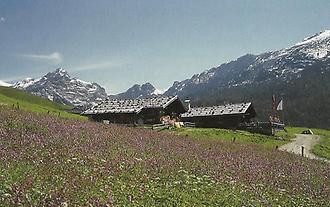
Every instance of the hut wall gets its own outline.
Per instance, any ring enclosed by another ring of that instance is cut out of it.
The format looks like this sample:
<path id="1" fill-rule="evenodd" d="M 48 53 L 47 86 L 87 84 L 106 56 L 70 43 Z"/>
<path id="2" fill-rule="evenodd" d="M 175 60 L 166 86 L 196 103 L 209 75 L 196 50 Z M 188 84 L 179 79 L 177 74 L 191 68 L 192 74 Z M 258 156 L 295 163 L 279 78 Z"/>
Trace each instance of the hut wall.
<path id="1" fill-rule="evenodd" d="M 120 124 L 153 124 L 160 123 L 161 111 L 160 109 L 156 109 L 152 108 L 153 109 L 143 109 L 139 114 L 131 113 L 117 113 L 97 114 L 92 115 L 88 116 L 94 121 L 102 122 L 103 120 L 107 120 L 111 123 Z"/>
<path id="2" fill-rule="evenodd" d="M 186 109 L 185 108 L 179 99 L 177 99 L 166 107 L 164 112 L 165 112 L 166 115 L 169 115 L 173 117 L 177 117 L 182 113 L 186 112 Z"/>
<path id="3" fill-rule="evenodd" d="M 238 129 L 242 123 L 247 122 L 250 120 L 247 116 L 246 116 L 242 114 L 238 115 L 229 115 L 215 116 L 191 117 L 181 118 L 182 121 L 192 122 L 196 124 L 196 127 L 211 128 L 225 128 Z"/>
<path id="4" fill-rule="evenodd" d="M 125 113 L 127 114 L 121 113 L 109 113 L 107 114 L 95 114 L 90 116 L 90 120 L 91 119 L 95 121 L 102 122 L 103 120 L 107 120 L 111 123 L 124 124 L 132 124 L 137 123 L 138 119 L 137 115 L 133 113 Z"/>
<path id="5" fill-rule="evenodd" d="M 137 115 L 139 119 L 143 120 L 143 123 L 146 124 L 155 124 L 160 123 L 160 118 L 164 113 L 162 108 L 148 108 L 144 109 Z"/>
<path id="6" fill-rule="evenodd" d="M 201 116 L 185 117 L 181 117 L 181 121 L 187 122 L 191 122 L 195 123 L 197 127 L 212 128 L 226 128 L 237 129 L 242 127 L 242 124 L 251 122 L 252 118 L 256 117 L 256 113 L 252 105 L 251 105 L 244 114 L 239 113 L 237 114 L 214 115 Z"/>

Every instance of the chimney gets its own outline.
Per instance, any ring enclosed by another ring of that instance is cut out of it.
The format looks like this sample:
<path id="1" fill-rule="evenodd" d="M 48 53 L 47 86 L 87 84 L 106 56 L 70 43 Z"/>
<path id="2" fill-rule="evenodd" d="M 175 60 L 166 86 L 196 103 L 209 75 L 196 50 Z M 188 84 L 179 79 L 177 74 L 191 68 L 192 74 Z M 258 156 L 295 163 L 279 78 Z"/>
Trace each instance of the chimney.
<path id="1" fill-rule="evenodd" d="M 185 103 L 187 103 L 188 109 L 189 112 L 191 108 L 190 101 L 188 98 L 186 101 L 185 99 Z"/>

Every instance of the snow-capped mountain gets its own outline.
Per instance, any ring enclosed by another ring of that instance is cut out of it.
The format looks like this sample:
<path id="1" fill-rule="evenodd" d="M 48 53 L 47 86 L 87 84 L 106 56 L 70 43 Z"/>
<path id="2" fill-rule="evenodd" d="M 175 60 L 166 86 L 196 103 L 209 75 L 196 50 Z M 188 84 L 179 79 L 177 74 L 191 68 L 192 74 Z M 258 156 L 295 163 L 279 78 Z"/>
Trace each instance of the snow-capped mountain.
<path id="1" fill-rule="evenodd" d="M 168 95 L 179 95 L 183 96 L 202 91 L 208 88 L 213 88 L 217 87 L 228 88 L 254 84 L 262 84 L 262 83 L 274 80 L 279 80 L 288 82 L 301 77 L 301 73 L 306 67 L 311 65 L 318 61 L 324 61 L 330 57 L 330 30 L 326 30 L 307 38 L 291 47 L 275 51 L 263 53 L 259 55 L 253 55 L 249 54 L 241 57 L 236 60 L 212 68 L 183 81 L 177 81 L 163 94 Z"/>
<path id="2" fill-rule="evenodd" d="M 154 97 L 162 94 L 162 91 L 158 89 L 156 89 L 153 85 L 148 82 L 146 83 L 141 85 L 137 84 L 134 85 L 125 92 L 115 95 L 111 95 L 110 98 L 127 99 L 147 98 Z"/>
<path id="3" fill-rule="evenodd" d="M 3 86 L 8 87 L 12 86 L 12 84 L 5 82 L 1 80 L 0 81 L 0 86 Z"/>
<path id="4" fill-rule="evenodd" d="M 247 101 L 251 101 L 255 107 L 259 120 L 267 120 L 271 112 L 271 103 L 272 94 L 276 94 L 277 100 L 284 97 L 284 111 L 286 122 L 298 126 L 303 126 L 325 128 L 330 129 L 330 119 L 328 114 L 330 114 L 330 30 L 326 30 L 307 38 L 300 42 L 290 47 L 257 55 L 248 54 L 240 57 L 233 61 L 212 68 L 183 81 L 176 81 L 163 95 L 178 95 L 182 98 L 187 98 L 191 100 L 192 105 L 209 105 Z"/>
<path id="5" fill-rule="evenodd" d="M 22 81 L 15 83 L 13 87 L 20 89 L 25 90 L 34 94 L 48 99 L 56 102 L 71 105 L 77 107 L 87 107 L 107 98 L 107 94 L 104 88 L 99 85 L 95 83 L 86 82 L 75 78 L 70 77 L 68 73 L 62 68 L 59 68 L 54 71 L 46 74 L 46 75 L 38 79 L 28 78 Z"/>

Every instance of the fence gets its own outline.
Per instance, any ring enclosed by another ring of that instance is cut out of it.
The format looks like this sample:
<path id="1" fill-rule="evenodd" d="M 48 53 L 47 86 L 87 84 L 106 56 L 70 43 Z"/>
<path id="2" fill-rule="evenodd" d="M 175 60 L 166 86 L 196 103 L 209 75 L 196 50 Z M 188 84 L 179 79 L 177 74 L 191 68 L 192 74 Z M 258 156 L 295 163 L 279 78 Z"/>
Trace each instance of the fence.
<path id="1" fill-rule="evenodd" d="M 192 122 L 183 122 L 183 126 L 186 127 L 196 127 L 196 124 Z"/>
<path id="2" fill-rule="evenodd" d="M 156 129 L 160 129 L 169 128 L 170 126 L 170 125 L 166 123 L 162 123 L 160 124 L 156 124 L 152 125 L 152 129 L 155 130 Z"/>
<path id="3" fill-rule="evenodd" d="M 180 122 L 182 124 L 179 124 L 179 122 L 176 122 L 174 125 L 175 128 L 176 127 L 180 127 L 180 126 L 187 127 L 196 127 L 196 124 L 191 122 Z M 156 124 L 152 125 L 152 129 L 158 129 L 171 128 L 169 127 L 173 126 L 173 125 L 171 125 L 167 123 L 162 123 L 160 124 Z M 178 125 L 176 124 L 180 125 L 178 126 L 176 126 Z"/>

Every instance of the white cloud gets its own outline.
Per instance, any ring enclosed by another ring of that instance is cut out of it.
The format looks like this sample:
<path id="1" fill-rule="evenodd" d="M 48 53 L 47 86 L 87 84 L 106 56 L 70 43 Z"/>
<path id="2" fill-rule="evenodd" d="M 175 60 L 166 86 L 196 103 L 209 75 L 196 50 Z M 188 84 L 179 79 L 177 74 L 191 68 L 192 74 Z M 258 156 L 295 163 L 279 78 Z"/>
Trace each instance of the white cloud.
<path id="1" fill-rule="evenodd" d="M 81 71 L 90 70 L 105 69 L 115 66 L 116 66 L 118 65 L 112 62 L 102 62 L 100 63 L 88 64 L 77 66 L 70 68 L 74 71 Z"/>
<path id="2" fill-rule="evenodd" d="M 0 22 L 5 22 L 6 20 L 6 18 L 4 17 L 0 17 Z"/>
<path id="3" fill-rule="evenodd" d="M 46 60 L 51 61 L 55 63 L 61 63 L 62 61 L 62 56 L 61 54 L 57 52 L 53 52 L 53 53 L 47 55 L 45 54 L 27 54 L 21 55 L 22 57 L 29 58 L 35 60 Z"/>

